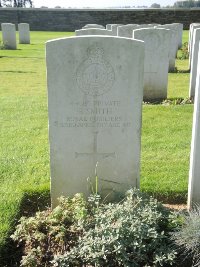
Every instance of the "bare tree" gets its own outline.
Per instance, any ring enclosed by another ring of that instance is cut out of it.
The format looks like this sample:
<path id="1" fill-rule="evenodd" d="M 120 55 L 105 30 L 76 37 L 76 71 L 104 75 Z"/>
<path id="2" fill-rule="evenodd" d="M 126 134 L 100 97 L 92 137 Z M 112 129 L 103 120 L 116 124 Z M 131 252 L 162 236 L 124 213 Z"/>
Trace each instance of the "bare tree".
<path id="1" fill-rule="evenodd" d="M 33 1 L 31 0 L 0 0 L 0 7 L 33 7 Z"/>
<path id="2" fill-rule="evenodd" d="M 154 3 L 151 5 L 151 8 L 160 8 L 161 7 L 160 4 Z"/>

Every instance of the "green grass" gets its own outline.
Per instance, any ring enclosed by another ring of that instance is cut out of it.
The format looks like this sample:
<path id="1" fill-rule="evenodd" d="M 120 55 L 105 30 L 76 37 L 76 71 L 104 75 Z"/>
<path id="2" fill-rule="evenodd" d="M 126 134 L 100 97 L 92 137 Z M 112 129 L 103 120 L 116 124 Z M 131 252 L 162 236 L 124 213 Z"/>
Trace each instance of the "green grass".
<path id="1" fill-rule="evenodd" d="M 3 260 L 1 258 L 4 246 L 7 242 L 7 238 L 16 220 L 20 211 L 24 194 L 28 191 L 30 196 L 35 192 L 42 191 L 48 195 L 49 189 L 49 163 L 48 130 L 47 103 L 46 84 L 45 55 L 44 49 L 46 40 L 71 35 L 68 33 L 31 32 L 32 45 L 19 45 L 17 50 L 0 50 L 0 78 L 1 82 L 0 91 L 0 126 L 0 136 L 1 140 L 0 145 L 0 238 L 0 265 Z"/>
<path id="2" fill-rule="evenodd" d="M 191 136 L 191 130 L 193 105 L 177 105 L 165 106 L 158 105 L 154 106 L 143 106 L 143 117 L 142 140 L 142 151 L 141 174 L 141 189 L 144 191 L 151 192 L 165 199 L 169 202 L 181 202 L 185 201 L 187 192 L 187 184 L 189 165 L 189 159 Z"/>
<path id="3" fill-rule="evenodd" d="M 17 50 L 0 50 L 0 120 L 0 193 L 0 266 L 6 266 L 1 257 L 6 253 L 5 247 L 7 239 L 22 211 L 37 209 L 40 203 L 47 204 L 49 197 L 50 178 L 49 165 L 48 126 L 45 57 L 44 47 L 47 40 L 71 35 L 73 33 L 45 32 L 31 32 L 31 45 L 19 45 Z M 191 136 L 193 105 L 173 105 L 169 106 L 159 105 L 143 105 L 142 147 L 141 172 L 141 189 L 154 194 L 168 201 L 181 202 L 186 200 Z M 168 98 L 188 98 L 189 73 L 171 73 L 169 79 Z M 177 70 L 186 70 L 188 66 L 188 60 L 177 60 Z M 185 43 L 188 38 L 188 31 L 184 31 L 183 39 Z M 13 255 L 12 267 L 15 261 Z M 12 255 L 8 256 L 12 259 Z"/>

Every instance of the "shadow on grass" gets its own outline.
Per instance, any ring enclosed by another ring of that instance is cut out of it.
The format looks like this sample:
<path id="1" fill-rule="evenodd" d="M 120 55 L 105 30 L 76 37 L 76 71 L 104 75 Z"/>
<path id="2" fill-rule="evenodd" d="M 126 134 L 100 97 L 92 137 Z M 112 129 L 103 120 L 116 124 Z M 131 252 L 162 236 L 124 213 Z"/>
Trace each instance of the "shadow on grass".
<path id="1" fill-rule="evenodd" d="M 159 99 L 145 100 L 144 98 L 143 104 L 146 105 L 177 105 L 194 104 L 194 99 L 186 98 L 185 99 L 181 97 L 177 97 L 175 98 Z"/>
<path id="2" fill-rule="evenodd" d="M 0 71 L 0 73 L 35 73 L 37 72 L 29 71 Z"/>
<path id="3" fill-rule="evenodd" d="M 179 74 L 184 73 L 190 73 L 190 69 L 179 69 L 175 68 L 175 69 L 169 72 L 170 73 L 178 74 L 177 73 Z"/>
<path id="4" fill-rule="evenodd" d="M 170 204 L 186 204 L 187 202 L 187 194 L 188 194 L 187 190 L 184 192 L 157 192 L 143 191 L 143 190 L 141 191 L 147 193 L 147 194 L 152 196 L 158 200 L 159 201 L 163 203 Z"/>
<path id="5" fill-rule="evenodd" d="M 22 251 L 21 247 L 17 247 L 16 243 L 10 238 L 10 236 L 14 231 L 15 227 L 17 224 L 21 216 L 33 216 L 37 211 L 41 211 L 46 209 L 46 208 L 50 206 L 50 194 L 49 190 L 45 190 L 41 191 L 30 191 L 24 192 L 20 205 L 20 211 L 15 220 L 7 237 L 3 246 L 0 246 L 0 267 L 18 267 L 22 256 Z"/>
<path id="6" fill-rule="evenodd" d="M 30 57 L 16 56 L 0 56 L 0 58 L 9 58 L 22 59 L 20 58 L 27 59 L 45 59 L 45 57 Z"/>

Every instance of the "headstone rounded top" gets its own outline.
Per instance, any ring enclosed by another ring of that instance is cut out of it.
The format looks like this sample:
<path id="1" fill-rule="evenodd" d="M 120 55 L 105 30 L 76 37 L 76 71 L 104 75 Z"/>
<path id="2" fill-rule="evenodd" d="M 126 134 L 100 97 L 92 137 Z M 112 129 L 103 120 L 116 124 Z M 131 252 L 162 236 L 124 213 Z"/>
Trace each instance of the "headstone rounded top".
<path id="1" fill-rule="evenodd" d="M 96 24 L 86 24 L 86 25 L 82 27 L 82 29 L 95 28 L 101 29 L 105 29 L 106 28 L 102 25 Z"/>

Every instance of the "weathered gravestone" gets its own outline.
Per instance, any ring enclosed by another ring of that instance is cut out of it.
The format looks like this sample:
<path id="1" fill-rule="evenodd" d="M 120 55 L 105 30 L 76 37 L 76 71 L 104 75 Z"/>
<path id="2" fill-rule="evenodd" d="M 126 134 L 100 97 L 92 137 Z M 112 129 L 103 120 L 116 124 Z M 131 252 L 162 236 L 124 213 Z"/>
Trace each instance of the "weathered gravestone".
<path id="1" fill-rule="evenodd" d="M 118 27 L 117 30 L 117 35 L 121 37 L 132 38 L 133 38 L 133 30 L 139 28 L 139 25 L 135 24 L 131 24 L 127 25 L 123 25 Z"/>
<path id="2" fill-rule="evenodd" d="M 28 23 L 20 23 L 19 25 L 18 23 L 19 39 L 19 43 L 22 44 L 30 44 L 30 28 Z"/>
<path id="3" fill-rule="evenodd" d="M 153 24 L 148 24 L 149 26 L 154 27 L 161 25 L 162 24 L 155 23 L 151 23 Z"/>
<path id="4" fill-rule="evenodd" d="M 141 125 L 141 113 L 143 93 L 143 80 L 144 46 L 143 42 L 124 38 L 97 36 L 85 36 L 60 39 L 47 42 L 46 52 L 47 64 L 48 98 L 51 171 L 51 185 L 52 203 L 55 207 L 57 197 L 61 195 L 72 195 L 78 192 L 82 192 L 87 195 L 90 193 L 90 184 L 86 181 L 89 176 L 94 183 L 95 169 L 96 164 L 98 161 L 98 188 L 100 193 L 104 198 L 109 193 L 114 192 L 110 195 L 124 192 L 131 187 L 139 187 L 140 153 Z"/>
<path id="5" fill-rule="evenodd" d="M 189 34 L 188 49 L 189 53 L 190 52 L 192 40 L 192 34 L 194 25 L 195 26 L 199 26 L 200 28 L 200 23 L 193 23 L 191 24 L 190 25 L 189 30 Z"/>
<path id="6" fill-rule="evenodd" d="M 189 53 L 191 49 L 191 43 L 192 35 L 192 31 L 193 25 L 200 25 L 200 24 L 196 23 L 191 23 L 189 29 L 189 35 L 188 48 Z"/>
<path id="7" fill-rule="evenodd" d="M 115 24 L 111 25 L 111 31 L 112 31 L 114 36 L 117 36 L 117 31 L 118 27 L 124 25 L 122 24 Z"/>
<path id="8" fill-rule="evenodd" d="M 196 82 L 197 71 L 198 55 L 199 51 L 200 33 L 200 28 L 196 28 L 198 29 L 195 29 L 193 35 L 193 39 L 191 61 L 191 66 L 190 79 L 189 92 L 189 96 L 191 99 L 194 98 L 195 94 Z"/>
<path id="9" fill-rule="evenodd" d="M 129 25 L 125 25 L 119 26 L 117 28 L 117 35 L 121 37 L 132 38 L 133 38 L 133 30 L 147 28 L 151 28 L 155 27 L 150 24 L 144 24 L 140 25 L 134 24 L 127 24 Z"/>
<path id="10" fill-rule="evenodd" d="M 87 24 L 83 27 L 82 28 L 82 29 L 93 28 L 105 29 L 105 27 L 101 25 L 97 24 Z"/>
<path id="11" fill-rule="evenodd" d="M 194 35 L 194 30 L 200 28 L 200 24 L 198 23 L 193 23 L 191 26 L 189 36 L 190 36 L 189 39 L 189 69 L 191 69 L 192 58 L 193 50 L 193 43 L 194 37 L 193 39 Z"/>
<path id="12" fill-rule="evenodd" d="M 181 46 L 182 44 L 182 33 L 181 35 L 182 31 L 182 26 L 183 28 L 182 24 L 178 23 L 173 23 L 171 24 L 166 24 L 164 25 L 169 25 L 170 28 L 173 27 L 175 32 L 175 35 L 176 39 L 175 37 L 176 45 L 176 52 L 177 52 L 180 45 L 180 38 L 181 40 Z"/>
<path id="13" fill-rule="evenodd" d="M 114 35 L 112 31 L 110 30 L 103 29 L 91 28 L 87 28 L 89 29 L 85 29 L 75 30 L 75 34 L 76 36 L 91 35 L 109 35 L 113 36 Z"/>
<path id="14" fill-rule="evenodd" d="M 166 25 L 161 25 L 156 27 L 156 28 L 165 29 L 169 29 L 170 31 L 171 36 L 169 37 L 170 39 L 169 54 L 169 71 L 172 72 L 175 70 L 175 62 L 178 48 L 177 31 L 176 27 L 174 25 L 170 24 L 164 24 Z"/>
<path id="15" fill-rule="evenodd" d="M 2 31 L 2 35 L 3 45 L 4 45 L 6 49 L 14 49 L 14 51 L 17 47 L 16 40 L 16 29 L 14 24 L 10 23 L 2 23 L 1 26 Z"/>
<path id="16" fill-rule="evenodd" d="M 112 25 L 119 25 L 117 24 L 106 24 L 106 28 L 107 30 L 111 30 L 112 29 Z"/>
<path id="17" fill-rule="evenodd" d="M 182 42 L 183 28 L 183 24 L 179 23 L 174 23 L 171 25 L 175 25 L 177 29 L 177 34 L 178 48 L 181 48 L 182 46 Z"/>
<path id="18" fill-rule="evenodd" d="M 192 140 L 191 144 L 190 163 L 189 181 L 188 190 L 188 209 L 192 208 L 192 206 L 196 204 L 200 205 L 200 54 L 199 52 L 198 59 L 198 66 L 197 75 L 196 86 L 195 99 L 194 108 L 193 119 Z"/>
<path id="19" fill-rule="evenodd" d="M 144 76 L 144 100 L 148 101 L 149 100 L 163 99 L 167 98 L 168 74 L 168 54 L 170 42 L 170 31 L 165 29 L 147 28 L 149 29 L 139 29 L 133 31 L 133 38 L 145 41 L 145 53 Z"/>
<path id="20" fill-rule="evenodd" d="M 190 24 L 189 30 L 189 34 L 188 47 L 188 52 L 190 52 L 190 48 L 191 36 L 192 26 L 193 24 L 194 23 Z"/>

